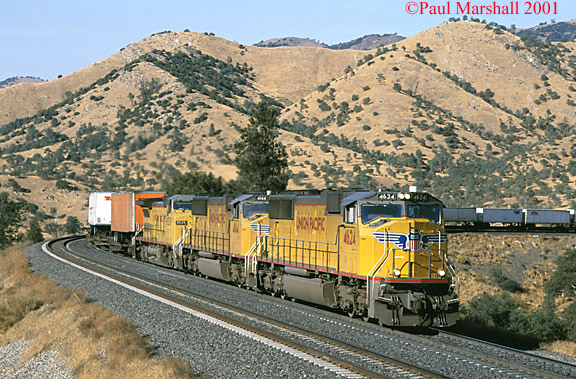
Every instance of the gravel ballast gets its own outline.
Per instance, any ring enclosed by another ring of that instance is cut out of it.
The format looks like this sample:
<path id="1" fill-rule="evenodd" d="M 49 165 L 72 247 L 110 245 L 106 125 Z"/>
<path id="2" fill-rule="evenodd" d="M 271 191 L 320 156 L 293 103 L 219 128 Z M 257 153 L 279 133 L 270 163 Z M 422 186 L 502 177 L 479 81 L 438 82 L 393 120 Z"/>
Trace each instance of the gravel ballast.
<path id="1" fill-rule="evenodd" d="M 64 379 L 70 379 L 74 377 L 66 365 L 66 362 L 58 357 L 58 351 L 54 350 L 40 354 L 27 361 L 22 362 L 22 358 L 32 341 L 27 340 L 21 340 L 8 344 L 0 349 L 0 377 L 8 379 L 25 378 L 41 378 Z"/>
<path id="2" fill-rule="evenodd" d="M 117 286 L 74 269 L 47 256 L 37 245 L 27 250 L 33 269 L 54 279 L 57 283 L 89 292 L 91 298 L 134 323 L 141 334 L 147 335 L 159 354 L 182 358 L 187 361 L 195 372 L 215 377 L 337 377 L 335 373 L 224 329 Z M 295 303 L 237 288 L 228 284 L 184 274 L 176 271 L 163 269 L 128 258 L 99 251 L 83 240 L 71 244 L 75 251 L 80 251 L 88 257 L 173 286 L 306 329 L 397 359 L 421 366 L 449 377 L 462 378 L 492 378 L 496 374 L 500 377 L 516 377 L 519 372 L 458 355 L 457 349 L 447 351 L 427 342 L 425 338 L 411 338 L 405 334 L 372 324 L 350 319 L 340 314 L 308 305 Z"/>
<path id="3" fill-rule="evenodd" d="M 157 354 L 180 358 L 187 362 L 196 374 L 221 378 L 268 378 L 272 377 L 299 378 L 305 377 L 326 378 L 338 377 L 335 373 L 223 328 L 179 310 L 96 277 L 53 259 L 43 252 L 39 243 L 25 250 L 34 271 L 48 276 L 58 284 L 87 292 L 91 299 L 135 324 L 140 334 L 149 337 L 151 343 L 156 349 Z M 105 254 L 110 259 L 117 259 L 122 266 L 135 264 L 140 270 L 140 275 L 150 275 L 150 271 L 157 272 L 157 268 L 150 265 L 141 265 L 126 258 Z M 180 273 L 175 272 L 162 275 L 181 281 Z"/>

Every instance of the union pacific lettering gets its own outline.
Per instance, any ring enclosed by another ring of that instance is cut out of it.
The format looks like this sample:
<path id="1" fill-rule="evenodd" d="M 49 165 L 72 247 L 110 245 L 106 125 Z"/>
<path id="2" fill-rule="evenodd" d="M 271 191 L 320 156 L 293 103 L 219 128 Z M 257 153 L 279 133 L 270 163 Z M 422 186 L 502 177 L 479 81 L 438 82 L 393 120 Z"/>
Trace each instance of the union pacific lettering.
<path id="1" fill-rule="evenodd" d="M 209 220 L 210 224 L 216 224 L 221 225 L 225 223 L 226 216 L 225 218 L 225 213 L 219 212 L 210 212 L 209 216 Z"/>
<path id="2" fill-rule="evenodd" d="M 325 231 L 325 217 L 302 216 L 298 216 L 296 220 L 296 230 L 306 230 Z"/>

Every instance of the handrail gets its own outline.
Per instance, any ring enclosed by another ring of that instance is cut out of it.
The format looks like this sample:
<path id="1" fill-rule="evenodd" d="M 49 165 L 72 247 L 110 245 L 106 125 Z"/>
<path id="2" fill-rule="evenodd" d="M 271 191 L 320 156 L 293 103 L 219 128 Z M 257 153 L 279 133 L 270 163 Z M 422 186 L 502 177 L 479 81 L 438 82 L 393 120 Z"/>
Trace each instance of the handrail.
<path id="1" fill-rule="evenodd" d="M 379 271 L 388 259 L 392 250 L 396 250 L 394 248 L 390 248 L 390 249 L 384 252 L 380 258 L 368 273 L 366 277 L 367 287 L 366 295 L 367 294 L 366 304 L 369 304 L 370 298 L 370 285 L 369 285 L 371 278 L 373 283 L 374 283 L 375 279 L 374 280 L 375 273 Z"/>
<path id="2" fill-rule="evenodd" d="M 134 246 L 136 242 L 136 238 L 144 229 L 144 225 L 140 226 L 138 226 L 136 231 L 133 236 L 131 240 L 131 245 Z"/>
<path id="3" fill-rule="evenodd" d="M 182 235 L 172 246 L 173 253 L 178 257 L 182 257 L 182 243 L 184 242 L 191 230 L 191 228 L 182 228 Z M 178 249 L 178 254 L 176 254 L 176 250 L 177 247 Z"/>
<path id="4" fill-rule="evenodd" d="M 457 294 L 460 286 L 460 280 L 456 272 L 456 271 L 452 265 L 448 260 L 446 257 L 446 265 L 453 279 L 456 279 L 456 285 L 455 283 L 456 289 L 455 287 L 456 292 Z M 455 280 L 451 281 L 454 282 L 454 281 Z"/>
<path id="5" fill-rule="evenodd" d="M 252 246 L 245 255 L 245 270 L 246 274 L 252 272 L 256 272 L 257 268 L 257 260 L 256 256 L 262 249 L 262 241 L 268 236 L 257 236 L 256 240 Z"/>
<path id="6" fill-rule="evenodd" d="M 194 229 L 190 228 L 190 232 L 191 236 L 190 241 L 190 245 L 194 248 L 204 249 L 208 251 L 218 251 L 229 252 L 229 246 L 230 238 L 227 232 L 204 230 L 206 229 Z"/>
<path id="7" fill-rule="evenodd" d="M 338 244 L 328 242 L 304 240 L 286 238 L 268 237 L 271 241 L 269 245 L 268 258 L 280 262 L 288 260 L 289 261 L 316 268 L 319 267 L 324 267 L 328 268 L 330 263 L 330 255 L 334 255 L 338 258 Z M 325 259 L 319 263 L 319 257 L 323 254 Z M 334 266 L 338 267 L 339 262 L 334 262 Z"/>

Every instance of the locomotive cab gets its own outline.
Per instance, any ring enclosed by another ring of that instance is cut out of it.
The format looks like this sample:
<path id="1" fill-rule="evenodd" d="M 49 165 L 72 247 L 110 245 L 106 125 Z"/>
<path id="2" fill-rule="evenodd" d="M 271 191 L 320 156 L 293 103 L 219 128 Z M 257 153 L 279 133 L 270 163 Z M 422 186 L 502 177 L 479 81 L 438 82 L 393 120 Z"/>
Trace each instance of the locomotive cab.
<path id="1" fill-rule="evenodd" d="M 231 201 L 232 217 L 230 224 L 230 233 L 231 237 L 230 246 L 231 253 L 236 256 L 244 256 L 252 253 L 260 256 L 261 248 L 254 252 L 250 251 L 257 247 L 258 237 L 268 236 L 270 228 L 268 213 L 268 203 L 269 197 L 266 195 L 255 195 L 250 194 L 243 195 Z"/>
<path id="2" fill-rule="evenodd" d="M 363 257 L 359 271 L 366 275 L 368 291 L 368 315 L 387 325 L 426 326 L 432 325 L 447 326 L 455 323 L 458 312 L 458 299 L 454 292 L 453 273 L 446 257 L 447 241 L 442 215 L 442 203 L 429 194 L 416 192 L 405 193 L 385 192 L 357 194 L 343 202 L 345 222 L 353 222 L 352 216 L 356 214 L 356 225 L 359 230 L 360 240 L 358 248 Z"/>
<path id="3" fill-rule="evenodd" d="M 140 200 L 136 203 L 142 207 L 144 215 L 144 221 L 141 227 L 141 237 L 136 238 L 140 241 L 141 246 L 137 247 L 137 254 L 143 259 L 162 266 L 181 268 L 183 267 L 182 251 L 182 244 L 188 232 L 188 227 L 191 223 L 192 219 L 190 211 L 191 207 L 191 202 L 194 196 L 190 195 L 175 195 L 161 199 L 150 199 Z"/>

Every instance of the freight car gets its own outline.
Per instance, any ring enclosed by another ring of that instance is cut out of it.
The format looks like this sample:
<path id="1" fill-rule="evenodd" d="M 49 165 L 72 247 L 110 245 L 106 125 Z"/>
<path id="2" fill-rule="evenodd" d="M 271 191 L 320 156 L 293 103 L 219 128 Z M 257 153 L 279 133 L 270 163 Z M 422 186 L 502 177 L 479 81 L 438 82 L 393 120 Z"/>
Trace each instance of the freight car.
<path id="1" fill-rule="evenodd" d="M 164 198 L 165 192 L 126 192 L 124 193 L 113 193 L 111 196 L 111 234 L 108 245 L 110 251 L 124 251 L 131 246 L 133 246 L 133 239 L 141 233 L 144 215 L 143 210 L 137 202 L 144 199 L 151 199 Z"/>
<path id="2" fill-rule="evenodd" d="M 447 231 L 486 231 L 499 230 L 522 231 L 547 231 L 570 232 L 576 231 L 576 221 L 573 209 L 526 209 L 482 208 L 452 208 L 446 207 L 444 210 L 444 217 Z"/>
<path id="3" fill-rule="evenodd" d="M 129 251 L 137 258 L 157 264 L 207 276 L 284 298 L 296 299 L 341 310 L 350 316 L 376 320 L 380 325 L 401 326 L 451 326 L 457 321 L 459 304 L 456 286 L 456 277 L 447 257 L 447 240 L 441 202 L 427 193 L 378 191 L 323 191 L 312 193 L 287 193 L 278 195 L 248 194 L 237 196 L 212 196 L 178 195 L 161 199 L 141 199 L 135 202 L 142 210 L 142 223 L 137 225 L 130 240 Z"/>
<path id="4" fill-rule="evenodd" d="M 95 246 L 102 247 L 107 246 L 111 228 L 111 211 L 112 207 L 111 200 L 112 192 L 94 192 L 89 195 L 88 219 L 89 229 L 88 235 Z"/>

